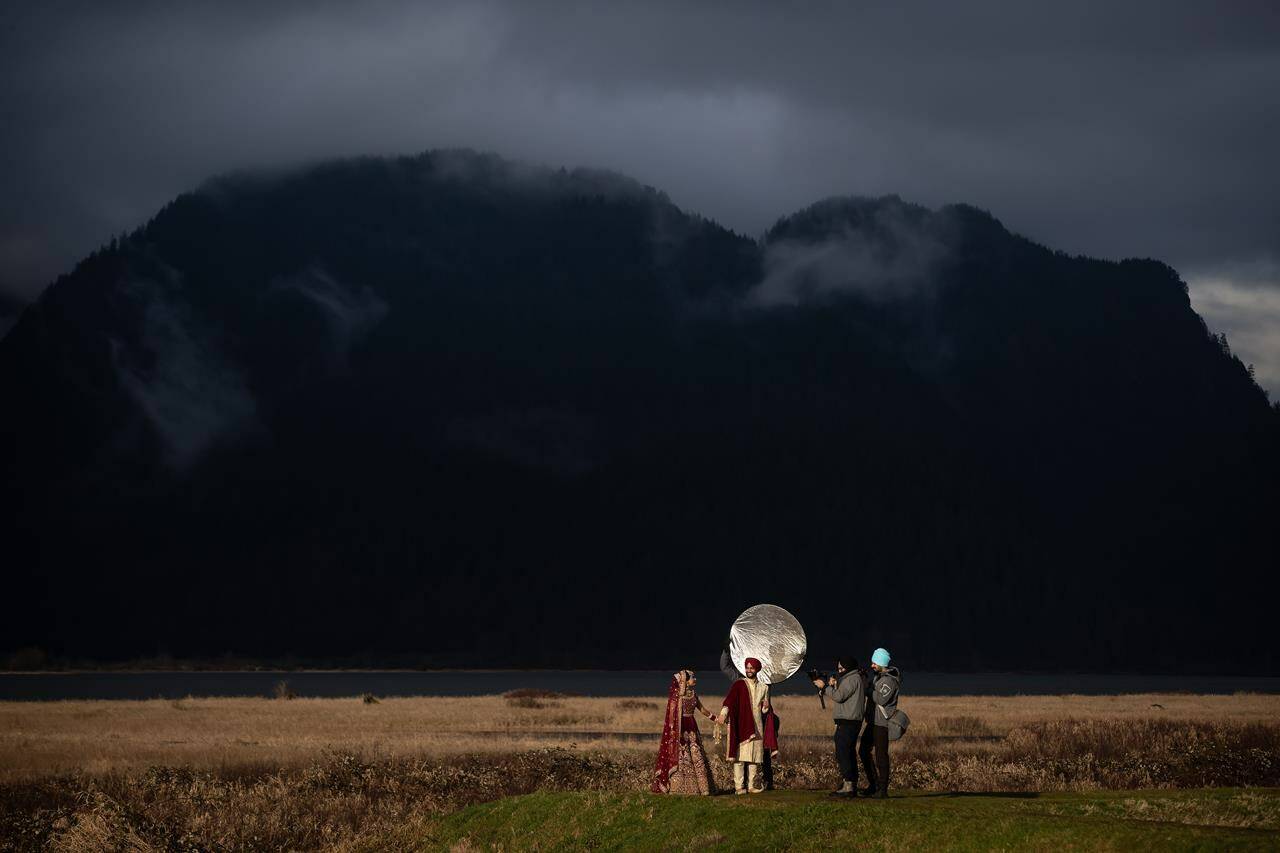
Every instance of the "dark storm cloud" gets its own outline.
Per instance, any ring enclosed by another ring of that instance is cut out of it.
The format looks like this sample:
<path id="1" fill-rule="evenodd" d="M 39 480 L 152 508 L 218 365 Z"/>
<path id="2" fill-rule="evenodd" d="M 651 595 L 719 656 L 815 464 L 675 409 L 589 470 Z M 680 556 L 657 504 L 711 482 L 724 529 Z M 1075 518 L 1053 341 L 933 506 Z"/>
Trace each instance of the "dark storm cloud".
<path id="1" fill-rule="evenodd" d="M 217 171 L 353 153 L 396 153 L 461 144 L 543 163 L 612 167 L 666 190 L 675 201 L 753 235 L 784 213 L 833 193 L 894 194 L 929 205 L 961 200 L 989 209 L 1012 228 L 1056 248 L 1106 257 L 1159 256 L 1183 271 L 1195 288 L 1233 266 L 1275 262 L 1280 255 L 1280 188 L 1272 152 L 1280 149 L 1280 16 L 1274 3 L 1073 3 L 1049 11 L 1029 4 L 937 3 L 904 9 L 886 4 L 439 3 L 381 2 L 243 4 L 45 4 L 30 12 L 6 12 L 0 40 L 4 206 L 0 209 L 0 288 L 31 295 L 92 246 L 143 221 L 168 198 Z"/>

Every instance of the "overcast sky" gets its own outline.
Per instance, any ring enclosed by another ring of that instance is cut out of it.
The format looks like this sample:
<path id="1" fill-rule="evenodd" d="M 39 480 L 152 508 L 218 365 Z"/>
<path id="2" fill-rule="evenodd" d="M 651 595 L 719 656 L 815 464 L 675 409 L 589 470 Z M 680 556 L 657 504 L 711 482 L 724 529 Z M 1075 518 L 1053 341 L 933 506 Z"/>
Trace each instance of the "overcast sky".
<path id="1" fill-rule="evenodd" d="M 615 168 L 666 191 L 674 201 L 753 237 L 784 213 L 831 194 L 894 194 L 931 206 L 960 200 L 988 209 L 1012 229 L 1055 248 L 1109 258 L 1151 256 L 1172 263 L 1190 283 L 1194 304 L 1280 398 L 1280 42 L 1280 2 L 1153 2 L 989 3 L 691 3 L 407 2 L 41 3 L 0 12 L 0 291 L 29 298 L 93 247 L 147 219 L 167 200 L 216 172 L 358 153 L 409 153 L 440 146 L 470 146 L 540 163 Z"/>

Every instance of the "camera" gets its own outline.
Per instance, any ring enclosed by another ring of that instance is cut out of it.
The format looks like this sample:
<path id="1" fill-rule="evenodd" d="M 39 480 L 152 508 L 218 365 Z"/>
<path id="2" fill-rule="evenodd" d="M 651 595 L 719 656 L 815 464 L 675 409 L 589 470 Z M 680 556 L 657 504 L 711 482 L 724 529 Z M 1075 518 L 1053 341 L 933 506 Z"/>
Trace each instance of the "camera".
<path id="1" fill-rule="evenodd" d="M 831 674 L 823 672 L 816 669 L 811 669 L 807 671 L 807 675 L 811 681 L 821 680 L 825 686 L 828 681 Z M 825 709 L 824 687 L 817 687 L 821 707 Z"/>

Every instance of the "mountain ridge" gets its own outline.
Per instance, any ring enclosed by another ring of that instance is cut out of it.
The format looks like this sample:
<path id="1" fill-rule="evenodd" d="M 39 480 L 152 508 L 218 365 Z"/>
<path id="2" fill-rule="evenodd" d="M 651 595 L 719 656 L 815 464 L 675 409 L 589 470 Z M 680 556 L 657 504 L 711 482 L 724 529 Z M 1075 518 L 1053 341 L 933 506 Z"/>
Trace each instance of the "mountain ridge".
<path id="1" fill-rule="evenodd" d="M 722 624 L 784 579 L 811 579 L 776 596 L 810 626 L 815 652 L 890 642 L 916 667 L 1071 666 L 1082 653 L 1103 668 L 1127 665 L 1135 648 L 1158 668 L 1215 665 L 1178 627 L 1193 619 L 1213 630 L 1243 622 L 1243 670 L 1274 671 L 1258 604 L 1213 587 L 1184 595 L 1219 560 L 1267 588 L 1266 498 L 1277 457 L 1277 414 L 1240 363 L 1192 310 L 1178 274 L 1158 261 L 1096 261 L 1055 252 L 1008 231 L 993 215 L 962 204 L 931 210 L 895 198 L 829 198 L 779 220 L 757 242 L 678 209 L 665 194 L 614 173 L 542 169 L 452 149 L 403 158 L 354 158 L 281 173 L 216 177 L 58 279 L 0 344 L 0 394 L 14 402 L 14 440 L 5 454 L 7 542 L 23 571 L 14 591 L 32 605 L 0 635 L 0 648 L 39 645 L 56 654 L 125 657 L 150 654 L 359 655 L 466 665 L 653 665 L 718 644 Z M 681 635 L 641 641 L 645 628 L 674 617 L 635 587 L 673 574 L 697 625 Z M 828 613 L 827 599 L 874 590 L 889 598 L 844 627 Z M 745 588 L 727 593 L 696 581 L 739 575 Z M 1010 652 L 999 637 L 1030 632 L 1040 638 Z M 102 578 L 101 560 L 123 566 Z"/>

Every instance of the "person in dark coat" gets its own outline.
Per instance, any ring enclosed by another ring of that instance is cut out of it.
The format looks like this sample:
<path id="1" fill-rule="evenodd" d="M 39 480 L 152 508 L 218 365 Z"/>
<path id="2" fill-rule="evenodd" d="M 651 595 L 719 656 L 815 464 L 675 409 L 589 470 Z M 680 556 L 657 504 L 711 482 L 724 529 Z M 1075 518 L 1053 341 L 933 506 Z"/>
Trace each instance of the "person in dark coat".
<path id="1" fill-rule="evenodd" d="M 890 666 L 891 659 L 888 651 L 879 647 L 872 655 L 873 680 L 869 688 L 865 727 L 859 746 L 859 755 L 869 783 L 868 787 L 859 792 L 863 796 L 886 798 L 889 785 L 890 767 L 888 751 L 889 735 L 888 720 L 896 712 L 901 678 L 898 668 Z M 873 765 L 872 758 L 873 750 L 875 759 Z"/>
<path id="2" fill-rule="evenodd" d="M 867 680 L 864 672 L 858 668 L 856 659 L 852 655 L 838 658 L 836 665 L 836 674 L 825 681 L 815 678 L 812 683 L 830 700 L 834 726 L 834 747 L 842 781 L 841 787 L 832 793 L 836 796 L 851 797 L 856 795 L 858 757 L 857 752 L 859 731 L 864 722 L 867 699 Z"/>

